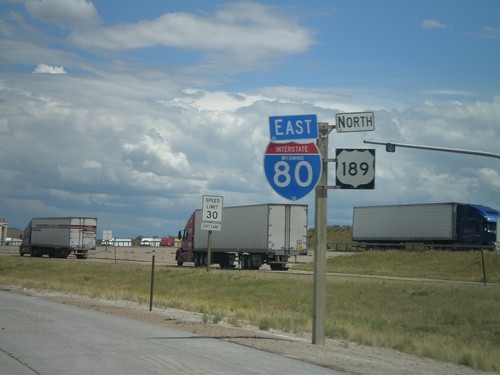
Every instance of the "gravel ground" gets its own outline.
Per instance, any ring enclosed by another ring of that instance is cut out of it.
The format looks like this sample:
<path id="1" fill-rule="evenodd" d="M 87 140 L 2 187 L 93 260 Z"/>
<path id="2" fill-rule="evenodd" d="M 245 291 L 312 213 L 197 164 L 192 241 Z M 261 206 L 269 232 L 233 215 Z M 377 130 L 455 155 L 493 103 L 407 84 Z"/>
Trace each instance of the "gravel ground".
<path id="1" fill-rule="evenodd" d="M 150 311 L 148 306 L 122 301 L 104 301 L 81 296 L 30 290 L 13 287 L 8 287 L 11 291 L 45 298 L 60 303 L 69 304 L 102 312 L 174 327 L 178 329 L 279 354 L 329 368 L 341 370 L 354 374 L 379 375 L 413 375 L 428 374 L 443 375 L 458 374 L 462 375 L 489 374 L 468 368 L 412 356 L 393 350 L 358 345 L 349 341 L 327 339 L 324 346 L 311 345 L 311 333 L 290 334 L 273 330 L 263 331 L 253 326 L 232 326 L 224 321 L 214 324 L 204 322 L 201 314 L 167 308 L 163 309 L 154 308 Z M 152 256 L 151 248 L 132 248 L 122 249 L 116 248 L 117 261 L 151 261 Z M 156 263 L 171 263 L 175 248 L 160 248 L 155 251 Z M 88 260 L 105 260 L 114 261 L 114 249 L 98 249 Z M 1 251 L 0 254 L 7 255 L 10 251 Z M 308 257 L 303 257 L 300 261 L 308 261 Z"/>

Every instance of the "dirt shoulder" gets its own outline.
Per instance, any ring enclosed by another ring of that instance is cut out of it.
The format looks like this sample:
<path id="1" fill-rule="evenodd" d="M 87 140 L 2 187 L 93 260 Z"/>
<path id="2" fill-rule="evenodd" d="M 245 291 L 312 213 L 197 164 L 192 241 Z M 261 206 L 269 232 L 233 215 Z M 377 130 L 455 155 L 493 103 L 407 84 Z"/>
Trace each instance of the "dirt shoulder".
<path id="1" fill-rule="evenodd" d="M 104 301 L 81 296 L 56 293 L 13 287 L 3 287 L 13 292 L 48 299 L 52 301 L 120 316 L 166 326 L 203 336 L 210 337 L 282 355 L 291 358 L 333 369 L 340 370 L 353 374 L 370 375 L 399 375 L 403 374 L 412 375 L 428 374 L 441 375 L 458 374 L 462 375 L 487 374 L 464 367 L 434 361 L 405 354 L 397 351 L 379 348 L 361 346 L 351 342 L 327 339 L 324 346 L 312 345 L 310 333 L 293 334 L 276 331 L 263 331 L 253 326 L 234 327 L 224 321 L 216 323 L 208 322 L 200 314 L 173 309 L 161 309 L 155 308 L 150 312 L 149 307 L 126 301 Z"/>

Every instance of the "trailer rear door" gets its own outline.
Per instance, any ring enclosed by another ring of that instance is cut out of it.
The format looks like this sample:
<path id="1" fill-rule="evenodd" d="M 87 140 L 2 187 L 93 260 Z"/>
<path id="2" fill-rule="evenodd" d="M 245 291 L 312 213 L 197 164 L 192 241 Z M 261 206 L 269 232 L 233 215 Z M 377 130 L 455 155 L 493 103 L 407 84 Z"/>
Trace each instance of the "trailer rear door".
<path id="1" fill-rule="evenodd" d="M 269 205 L 269 249 L 279 254 L 290 255 L 296 255 L 301 251 L 306 250 L 307 222 L 307 206 L 277 205 Z"/>

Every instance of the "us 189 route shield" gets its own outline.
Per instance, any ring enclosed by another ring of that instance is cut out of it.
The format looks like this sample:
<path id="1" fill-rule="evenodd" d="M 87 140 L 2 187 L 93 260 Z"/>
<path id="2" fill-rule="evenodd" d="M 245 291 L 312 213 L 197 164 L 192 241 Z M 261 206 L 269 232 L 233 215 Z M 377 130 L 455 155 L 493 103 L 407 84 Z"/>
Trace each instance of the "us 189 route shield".
<path id="1" fill-rule="evenodd" d="M 321 175 L 322 165 L 320 153 L 318 148 L 315 143 L 297 143 L 293 142 L 285 143 L 278 143 L 270 142 L 266 150 L 264 160 L 264 168 L 267 179 L 272 188 L 280 195 L 285 198 L 294 201 L 302 198 L 315 188 Z"/>

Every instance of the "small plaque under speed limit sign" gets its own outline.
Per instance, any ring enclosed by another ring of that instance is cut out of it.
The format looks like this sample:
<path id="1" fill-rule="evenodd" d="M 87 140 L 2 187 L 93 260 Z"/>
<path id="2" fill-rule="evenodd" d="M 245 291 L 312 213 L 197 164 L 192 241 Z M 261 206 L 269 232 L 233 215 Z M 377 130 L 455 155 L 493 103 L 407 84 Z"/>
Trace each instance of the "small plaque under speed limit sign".
<path id="1" fill-rule="evenodd" d="M 336 149 L 336 185 L 342 189 L 374 189 L 375 185 L 375 149 Z"/>

